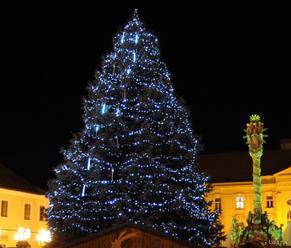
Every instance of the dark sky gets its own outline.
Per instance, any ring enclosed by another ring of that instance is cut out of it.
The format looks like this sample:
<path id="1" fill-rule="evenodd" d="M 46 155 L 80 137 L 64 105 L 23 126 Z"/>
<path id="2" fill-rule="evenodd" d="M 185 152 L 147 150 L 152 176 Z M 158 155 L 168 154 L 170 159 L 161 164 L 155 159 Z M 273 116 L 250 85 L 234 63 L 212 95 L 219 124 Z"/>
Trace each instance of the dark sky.
<path id="1" fill-rule="evenodd" d="M 142 18 L 149 29 L 159 36 L 163 58 L 167 63 L 172 74 L 177 96 L 183 96 L 192 112 L 192 120 L 195 133 L 201 136 L 204 144 L 204 153 L 211 153 L 247 150 L 243 139 L 243 127 L 251 113 L 262 114 L 270 136 L 266 145 L 267 149 L 277 149 L 281 138 L 291 137 L 291 105 L 289 85 L 290 80 L 290 17 L 287 4 L 281 1 L 266 2 L 262 5 L 256 5 L 251 1 L 242 1 L 238 4 L 223 4 L 222 0 L 213 4 L 206 1 L 196 1 L 194 6 L 174 3 L 158 7 L 148 2 L 148 6 L 136 6 L 126 5 L 101 7 L 97 0 L 95 5 L 71 5 L 63 7 L 51 5 L 13 6 L 2 10 L 1 19 L 1 53 L 2 67 L 0 89 L 0 162 L 39 186 L 45 187 L 47 178 L 52 177 L 52 168 L 63 160 L 58 151 L 63 146 L 67 146 L 72 136 L 72 132 L 77 132 L 82 128 L 81 111 L 82 96 L 86 94 L 85 88 L 93 73 L 100 64 L 102 56 L 112 49 L 112 37 L 130 16 L 134 7 L 138 7 Z"/>

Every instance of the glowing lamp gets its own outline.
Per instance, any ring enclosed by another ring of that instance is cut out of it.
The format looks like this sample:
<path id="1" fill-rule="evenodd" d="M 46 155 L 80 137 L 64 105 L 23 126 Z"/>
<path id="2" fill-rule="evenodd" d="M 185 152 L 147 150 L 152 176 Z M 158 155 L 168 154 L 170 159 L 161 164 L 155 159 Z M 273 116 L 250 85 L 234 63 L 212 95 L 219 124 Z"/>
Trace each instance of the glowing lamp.
<path id="1" fill-rule="evenodd" d="M 50 242 L 52 238 L 51 237 L 51 232 L 49 230 L 41 229 L 36 236 L 36 240 L 42 245 L 44 245 L 44 243 L 46 243 Z"/>
<path id="2" fill-rule="evenodd" d="M 30 229 L 26 229 L 22 227 L 20 227 L 17 232 L 14 236 L 14 240 L 19 241 L 23 241 L 27 240 L 31 237 L 31 233 Z"/>

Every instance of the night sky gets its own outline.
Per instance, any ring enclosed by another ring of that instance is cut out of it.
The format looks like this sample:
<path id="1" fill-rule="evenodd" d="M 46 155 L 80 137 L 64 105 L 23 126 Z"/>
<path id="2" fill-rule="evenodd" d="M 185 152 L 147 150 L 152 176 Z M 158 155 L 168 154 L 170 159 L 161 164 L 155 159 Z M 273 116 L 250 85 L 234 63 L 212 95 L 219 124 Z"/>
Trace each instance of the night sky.
<path id="1" fill-rule="evenodd" d="M 148 28 L 159 37 L 163 60 L 167 63 L 172 76 L 177 96 L 185 99 L 191 111 L 194 132 L 201 137 L 204 148 L 203 153 L 211 153 L 237 151 L 246 151 L 246 147 L 242 138 L 244 125 L 251 113 L 258 113 L 262 115 L 270 136 L 265 149 L 278 149 L 280 138 L 291 138 L 291 94 L 289 89 L 290 75 L 290 18 L 287 5 L 280 1 L 266 2 L 262 5 L 254 5 L 253 1 L 226 5 L 219 1 L 214 4 L 204 1 L 195 1 L 193 6 L 182 4 L 168 4 L 163 7 L 158 7 L 148 2 L 148 6 L 126 5 L 101 7 L 96 0 L 96 5 L 73 5 L 63 7 L 50 5 L 14 6 L 2 10 L 1 19 L 1 52 L 0 115 L 0 163 L 39 186 L 45 188 L 47 179 L 53 177 L 52 168 L 62 161 L 59 151 L 62 146 L 66 147 L 74 132 L 78 132 L 82 127 L 81 111 L 82 97 L 86 95 L 86 85 L 100 65 L 103 55 L 112 50 L 112 38 L 129 18 L 134 8 L 138 7 L 141 16 Z"/>

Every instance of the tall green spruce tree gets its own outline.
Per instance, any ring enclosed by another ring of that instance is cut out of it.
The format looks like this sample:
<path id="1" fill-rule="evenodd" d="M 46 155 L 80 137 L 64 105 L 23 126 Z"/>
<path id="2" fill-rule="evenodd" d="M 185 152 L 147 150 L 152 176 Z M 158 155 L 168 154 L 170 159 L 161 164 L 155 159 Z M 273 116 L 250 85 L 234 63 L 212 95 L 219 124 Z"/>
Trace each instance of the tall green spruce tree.
<path id="1" fill-rule="evenodd" d="M 55 169 L 56 178 L 49 183 L 49 194 L 50 206 L 47 213 L 49 225 L 56 238 L 65 240 L 103 230 L 119 223 L 130 222 L 144 225 L 165 234 L 207 247 L 219 243 L 222 237 L 217 214 L 209 210 L 209 204 L 204 198 L 209 189 L 206 176 L 198 172 L 195 165 L 198 143 L 193 134 L 188 113 L 175 97 L 170 75 L 164 62 L 160 58 L 160 52 L 157 39 L 152 33 L 148 32 L 135 11 L 132 18 L 113 40 L 114 45 L 113 52 L 108 54 L 104 59 L 102 67 L 88 87 L 88 96 L 84 99 L 83 110 L 84 129 L 73 138 L 68 149 L 63 150 L 64 162 Z"/>

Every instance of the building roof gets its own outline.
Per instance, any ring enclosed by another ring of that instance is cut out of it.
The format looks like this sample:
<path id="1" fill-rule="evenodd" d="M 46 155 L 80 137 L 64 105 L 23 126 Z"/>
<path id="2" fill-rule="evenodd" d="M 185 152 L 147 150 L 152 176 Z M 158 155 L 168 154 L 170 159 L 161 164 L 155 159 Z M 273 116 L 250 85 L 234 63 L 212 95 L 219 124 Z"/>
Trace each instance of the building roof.
<path id="1" fill-rule="evenodd" d="M 14 190 L 20 191 L 37 194 L 42 194 L 45 192 L 39 188 L 33 185 L 25 179 L 19 176 L 7 168 L 0 164 L 0 188 L 4 188 Z"/>
<path id="2" fill-rule="evenodd" d="M 247 151 L 245 152 L 239 152 L 225 153 L 204 155 L 200 155 L 198 159 L 198 166 L 199 170 L 207 173 L 210 177 L 212 183 L 221 182 L 231 182 L 252 181 L 252 161 L 250 156 Z M 262 159 L 261 165 L 262 169 L 262 175 L 272 175 L 291 166 L 291 150 L 270 150 L 264 152 Z"/>
<path id="3" fill-rule="evenodd" d="M 164 239 L 180 245 L 179 247 L 201 247 L 196 245 L 195 245 L 184 240 L 179 239 L 166 235 L 162 234 L 159 232 L 151 229 L 143 225 L 131 223 L 130 222 L 128 223 L 120 224 L 104 230 L 100 232 L 87 235 L 87 236 L 80 238 L 77 239 L 59 246 L 56 247 L 59 248 L 64 248 L 79 247 L 79 245 L 98 239 L 102 237 L 111 233 L 119 232 L 122 230 L 126 229 L 131 228 L 147 233 L 154 235 L 162 239 Z M 177 246 L 172 246 L 175 247 Z"/>

